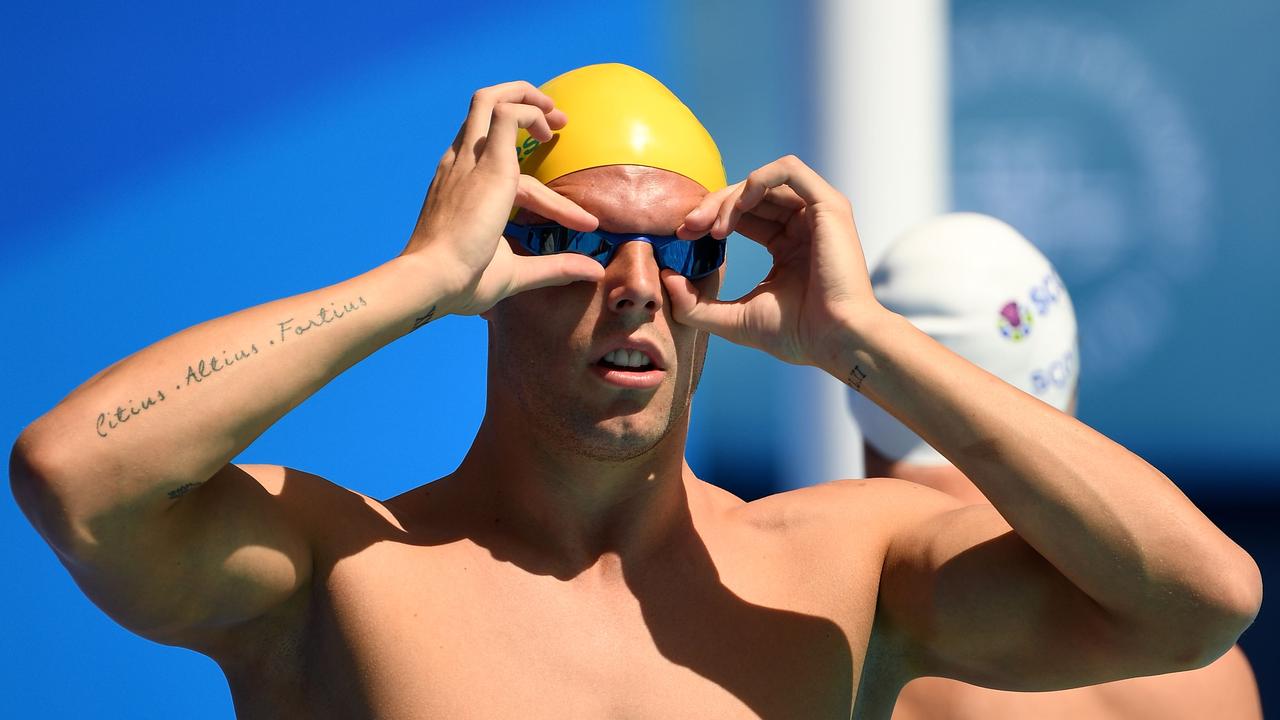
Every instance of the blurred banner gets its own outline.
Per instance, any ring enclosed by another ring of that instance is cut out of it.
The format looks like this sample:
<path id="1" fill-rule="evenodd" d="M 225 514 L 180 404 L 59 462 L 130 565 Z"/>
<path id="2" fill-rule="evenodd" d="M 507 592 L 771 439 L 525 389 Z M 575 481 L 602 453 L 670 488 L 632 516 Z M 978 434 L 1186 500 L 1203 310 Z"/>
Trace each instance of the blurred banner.
<path id="1" fill-rule="evenodd" d="M 1280 85 L 1273 80 L 1280 55 L 1268 32 L 1280 19 L 1280 5 L 1252 0 L 1209 6 L 1192 3 L 1062 3 L 989 0 L 897 4 L 814 2 L 810 111 L 816 140 L 799 151 L 851 198 L 871 266 L 892 237 L 916 219 L 948 209 L 987 212 L 1016 226 L 1056 264 L 1073 295 L 1081 325 L 1081 419 L 1158 465 L 1188 490 L 1234 493 L 1268 492 L 1280 487 L 1280 376 L 1274 371 L 1280 291 L 1272 276 L 1280 256 L 1280 216 L 1273 201 L 1280 189 L 1280 143 L 1270 120 L 1280 108 Z M 788 368 L 771 372 L 791 400 L 778 408 L 780 434 L 771 435 L 783 470 L 762 485 L 784 488 L 860 473 L 861 440 L 843 405 L 847 390 L 825 377 Z M 725 447 L 744 434 L 745 421 L 737 414 L 708 430 L 710 446 Z M 758 388 L 769 381 L 726 367 L 720 380 Z M 770 36 L 762 32 L 738 42 L 755 48 Z M 796 67 L 795 53 L 786 53 L 777 64 Z M 747 465 L 729 458 L 715 468 Z M 743 148 L 730 142 L 727 158 Z"/>
<path id="2" fill-rule="evenodd" d="M 1182 484 L 1200 489 L 1271 490 L 1280 473 L 1280 376 L 1275 372 L 1280 298 L 1274 268 L 1280 265 L 1280 213 L 1276 212 L 1280 142 L 1273 126 L 1280 102 L 1274 29 L 1280 21 L 1280 5 L 1268 2 L 1057 2 L 1017 0 L 952 0 L 953 199 L 956 208 L 993 214 L 1017 227 L 1055 263 L 1074 297 L 1081 331 L 1081 419 L 1151 460 Z"/>

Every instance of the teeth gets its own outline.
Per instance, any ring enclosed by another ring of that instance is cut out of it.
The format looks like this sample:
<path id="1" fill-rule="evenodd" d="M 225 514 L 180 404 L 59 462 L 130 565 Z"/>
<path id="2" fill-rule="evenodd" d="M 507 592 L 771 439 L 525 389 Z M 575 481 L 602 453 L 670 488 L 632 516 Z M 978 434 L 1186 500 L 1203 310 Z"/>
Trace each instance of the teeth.
<path id="1" fill-rule="evenodd" d="M 604 362 L 621 367 L 643 367 L 651 365 L 650 359 L 642 352 L 635 350 L 621 349 L 617 349 L 606 354 L 602 359 Z"/>

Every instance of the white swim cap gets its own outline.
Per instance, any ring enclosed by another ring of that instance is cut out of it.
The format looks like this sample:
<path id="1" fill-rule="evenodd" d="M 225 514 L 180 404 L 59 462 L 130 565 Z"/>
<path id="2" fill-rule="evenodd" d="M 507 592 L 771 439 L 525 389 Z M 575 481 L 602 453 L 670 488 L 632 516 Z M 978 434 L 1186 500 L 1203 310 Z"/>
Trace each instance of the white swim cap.
<path id="1" fill-rule="evenodd" d="M 953 213 L 930 220 L 907 232 L 891 245 L 871 277 L 878 301 L 945 346 L 1012 385 L 1065 412 L 1068 408 L 1076 385 L 1079 368 L 1076 319 L 1071 300 L 1062 281 L 1048 260 L 1014 228 L 992 217 L 974 213 Z M 887 458 L 923 465 L 947 465 L 947 460 L 905 426 L 860 394 L 850 390 L 850 406 L 867 442 Z"/>

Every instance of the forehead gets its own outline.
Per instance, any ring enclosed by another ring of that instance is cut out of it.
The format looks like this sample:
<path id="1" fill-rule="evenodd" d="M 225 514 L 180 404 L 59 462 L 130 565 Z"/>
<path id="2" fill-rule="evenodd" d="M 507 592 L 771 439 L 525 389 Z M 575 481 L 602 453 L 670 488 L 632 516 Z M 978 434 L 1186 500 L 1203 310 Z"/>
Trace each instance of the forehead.
<path id="1" fill-rule="evenodd" d="M 616 165 L 581 170 L 558 178 L 548 183 L 550 187 L 599 218 L 602 231 L 672 235 L 683 219 L 707 193 L 701 185 L 679 174 L 654 168 L 630 165 Z"/>

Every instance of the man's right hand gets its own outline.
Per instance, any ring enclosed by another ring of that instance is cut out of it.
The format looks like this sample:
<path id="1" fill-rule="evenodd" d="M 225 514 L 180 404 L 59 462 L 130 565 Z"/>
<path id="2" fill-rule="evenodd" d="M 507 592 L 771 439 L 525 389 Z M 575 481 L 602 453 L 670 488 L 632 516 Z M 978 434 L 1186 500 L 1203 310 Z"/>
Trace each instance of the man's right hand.
<path id="1" fill-rule="evenodd" d="M 123 625 L 151 639 L 193 647 L 224 646 L 229 634 L 309 588 L 314 530 L 300 519 L 314 494 L 332 490 L 332 485 L 277 466 L 239 466 L 230 462 L 270 426 L 349 367 L 433 317 L 450 312 L 479 313 L 519 290 L 603 277 L 598 262 L 581 255 L 516 256 L 501 235 L 513 203 L 573 228 L 595 229 L 596 218 L 531 178 L 520 177 L 515 148 L 517 128 L 524 127 L 544 142 L 567 121 L 546 96 L 523 82 L 477 92 L 466 122 L 440 164 L 415 231 L 403 255 L 344 281 L 201 322 L 143 348 L 93 376 L 24 430 L 11 452 L 10 483 L 19 505 L 89 597 Z M 234 277 L 222 279 L 235 291 Z"/>
<path id="2" fill-rule="evenodd" d="M 571 253 L 540 257 L 517 256 L 501 236 L 512 206 L 520 206 L 572 229 L 594 230 L 599 222 L 594 216 L 530 176 L 520 174 L 516 151 L 517 128 L 524 128 L 541 143 L 551 141 L 553 131 L 566 125 L 566 114 L 554 108 L 552 99 L 527 82 L 518 81 L 480 89 L 473 97 L 467 118 L 437 167 L 416 226 L 402 256 L 420 254 L 429 258 L 451 278 L 446 311 L 457 314 L 479 314 L 509 296 L 528 289 L 601 279 L 604 270 L 594 259 Z"/>

